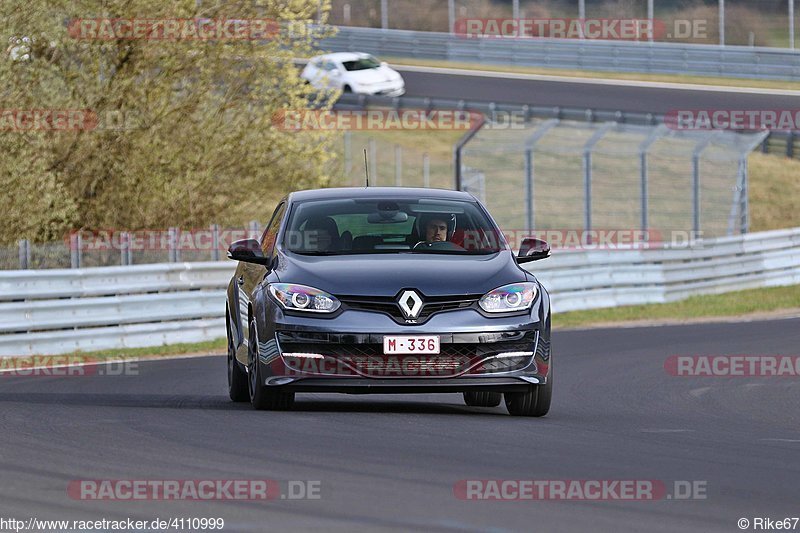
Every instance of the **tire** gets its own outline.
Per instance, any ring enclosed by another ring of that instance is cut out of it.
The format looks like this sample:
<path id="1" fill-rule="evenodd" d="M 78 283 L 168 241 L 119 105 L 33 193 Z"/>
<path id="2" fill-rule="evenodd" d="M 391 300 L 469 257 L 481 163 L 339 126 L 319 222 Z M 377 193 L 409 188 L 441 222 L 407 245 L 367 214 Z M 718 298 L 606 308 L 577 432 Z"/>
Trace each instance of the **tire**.
<path id="1" fill-rule="evenodd" d="M 248 354 L 248 388 L 250 401 L 255 410 L 289 410 L 293 406 L 295 394 L 284 392 L 269 389 L 263 382 L 260 370 L 257 353 L 254 352 L 254 348 L 258 345 L 255 322 L 251 320 L 249 331 Z"/>
<path id="2" fill-rule="evenodd" d="M 247 375 L 235 358 L 235 352 L 230 333 L 230 327 L 229 316 L 226 308 L 227 341 L 227 366 L 228 386 L 230 399 L 234 402 L 246 402 L 250 399 L 249 395 Z"/>
<path id="3" fill-rule="evenodd" d="M 502 393 L 485 391 L 473 392 L 463 392 L 464 401 L 467 406 L 482 407 L 496 407 L 501 404 L 502 397 Z"/>
<path id="4" fill-rule="evenodd" d="M 343 93 L 347 93 L 348 94 L 353 92 L 351 87 L 347 84 L 343 86 Z"/>
<path id="5" fill-rule="evenodd" d="M 505 393 L 505 404 L 508 411 L 511 415 L 518 416 L 523 416 L 540 417 L 546 415 L 550 408 L 552 392 L 552 367 L 546 385 L 533 385 L 527 392 L 517 393 Z"/>

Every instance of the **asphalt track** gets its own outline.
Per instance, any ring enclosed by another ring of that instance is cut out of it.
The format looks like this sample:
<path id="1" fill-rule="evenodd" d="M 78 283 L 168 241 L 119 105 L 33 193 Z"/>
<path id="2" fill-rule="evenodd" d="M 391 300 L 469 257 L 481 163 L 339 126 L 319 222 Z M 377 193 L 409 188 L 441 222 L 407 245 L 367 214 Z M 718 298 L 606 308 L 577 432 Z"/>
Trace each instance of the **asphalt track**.
<path id="1" fill-rule="evenodd" d="M 556 382 L 553 408 L 546 419 L 508 417 L 504 408 L 467 408 L 458 395 L 374 396 L 300 395 L 294 412 L 257 412 L 226 398 L 224 358 L 212 357 L 140 363 L 134 376 L 48 377 L 0 376 L 0 469 L 0 517 L 68 519 L 202 517 L 225 517 L 225 531 L 325 530 L 532 531 L 737 531 L 738 518 L 800 516 L 800 378 L 679 378 L 668 375 L 663 368 L 666 357 L 677 354 L 797 354 L 800 343 L 800 318 L 750 323 L 559 332 L 554 335 Z M 264 479 L 321 481 L 319 500 L 253 502 L 123 501 L 85 501 L 69 499 L 66 488 L 70 480 L 87 479 Z M 465 501 L 454 498 L 453 485 L 462 479 L 646 479 L 707 481 L 707 499 L 691 501 Z"/>
<path id="2" fill-rule="evenodd" d="M 498 78 L 485 75 L 462 75 L 439 72 L 434 69 L 410 70 L 401 66 L 395 66 L 404 76 L 407 96 L 501 102 L 537 106 L 555 106 L 646 113 L 663 114 L 675 110 L 769 110 L 800 109 L 800 97 L 796 91 L 788 91 L 784 94 L 768 91 L 762 93 L 732 89 L 710 89 L 694 90 L 682 88 L 642 86 L 622 81 L 610 84 L 587 80 L 578 82 L 517 78 Z"/>

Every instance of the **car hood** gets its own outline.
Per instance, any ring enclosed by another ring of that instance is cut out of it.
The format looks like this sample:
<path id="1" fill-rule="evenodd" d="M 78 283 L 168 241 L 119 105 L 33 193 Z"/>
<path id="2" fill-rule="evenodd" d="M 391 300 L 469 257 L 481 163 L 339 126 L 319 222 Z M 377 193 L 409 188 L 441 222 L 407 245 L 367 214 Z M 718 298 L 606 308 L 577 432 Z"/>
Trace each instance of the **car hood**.
<path id="1" fill-rule="evenodd" d="M 346 76 L 350 79 L 359 83 L 375 83 L 384 82 L 396 79 L 399 75 L 397 72 L 388 67 L 381 67 L 373 69 L 367 69 L 347 72 Z"/>
<path id="2" fill-rule="evenodd" d="M 429 296 L 482 294 L 505 284 L 527 281 L 525 273 L 516 263 L 510 251 L 503 251 L 492 255 L 473 256 L 434 254 L 389 254 L 326 256 L 306 256 L 280 253 L 275 273 L 282 282 L 308 285 L 341 296 L 394 296 L 403 288 L 414 288 Z"/>

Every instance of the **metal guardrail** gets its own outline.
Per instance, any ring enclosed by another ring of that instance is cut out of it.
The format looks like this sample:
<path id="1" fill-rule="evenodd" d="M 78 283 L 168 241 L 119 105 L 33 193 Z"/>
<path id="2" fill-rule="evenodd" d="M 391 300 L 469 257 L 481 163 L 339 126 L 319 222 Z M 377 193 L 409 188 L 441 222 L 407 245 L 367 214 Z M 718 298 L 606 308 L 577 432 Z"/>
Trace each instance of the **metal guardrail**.
<path id="1" fill-rule="evenodd" d="M 364 51 L 387 57 L 402 57 L 492 64 L 602 71 L 685 74 L 800 81 L 800 53 L 789 49 L 758 47 L 703 45 L 699 44 L 560 39 L 469 38 L 455 34 L 446 33 L 339 26 L 337 34 L 321 41 L 320 48 L 333 51 Z"/>
<path id="2" fill-rule="evenodd" d="M 224 289 L 235 267 L 233 262 L 174 263 L 78 269 L 7 271 L 0 272 L 0 356 L 50 354 L 204 341 L 224 337 Z"/>
<path id="3" fill-rule="evenodd" d="M 702 294 L 712 294 L 753 288 L 800 284 L 800 228 L 794 228 L 700 241 L 692 248 L 625 250 L 609 250 L 557 251 L 551 260 L 535 263 L 528 267 L 553 293 L 553 309 L 557 312 L 650 303 L 664 303 Z"/>
<path id="4" fill-rule="evenodd" d="M 0 271 L 0 356 L 67 353 L 75 351 L 147 346 L 215 339 L 225 336 L 224 291 L 236 263 L 228 262 L 185 263 L 36 271 Z M 556 251 L 551 259 L 526 266 L 551 290 L 554 312 L 672 301 L 692 295 L 714 293 L 750 288 L 796 284 L 800 283 L 800 228 L 707 240 L 700 247 L 664 249 Z"/>

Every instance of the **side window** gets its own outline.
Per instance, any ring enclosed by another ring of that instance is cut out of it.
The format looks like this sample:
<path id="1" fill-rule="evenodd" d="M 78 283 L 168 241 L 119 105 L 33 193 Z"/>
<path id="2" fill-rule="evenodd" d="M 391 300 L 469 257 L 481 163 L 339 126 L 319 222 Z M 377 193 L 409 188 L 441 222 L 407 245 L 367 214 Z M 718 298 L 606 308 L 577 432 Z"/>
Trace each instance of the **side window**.
<path id="1" fill-rule="evenodd" d="M 271 220 L 262 237 L 261 248 L 265 257 L 272 257 L 275 242 L 286 207 L 286 203 L 281 203 L 276 209 Z"/>

